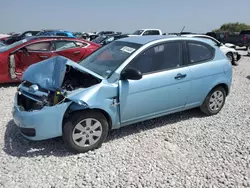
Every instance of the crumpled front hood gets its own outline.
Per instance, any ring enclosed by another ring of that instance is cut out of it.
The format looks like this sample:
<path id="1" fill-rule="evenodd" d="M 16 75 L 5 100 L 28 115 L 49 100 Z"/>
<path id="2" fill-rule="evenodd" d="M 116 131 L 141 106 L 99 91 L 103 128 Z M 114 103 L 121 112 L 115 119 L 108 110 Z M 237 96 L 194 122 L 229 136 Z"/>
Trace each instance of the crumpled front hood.
<path id="1" fill-rule="evenodd" d="M 66 65 L 70 66 L 82 72 L 86 72 L 91 74 L 101 79 L 103 78 L 99 76 L 71 60 L 62 56 L 56 56 L 40 62 L 32 65 L 28 67 L 28 68 L 24 73 L 22 79 L 22 80 L 30 82 L 34 84 L 38 84 L 40 87 L 53 91 L 59 90 L 63 82 L 66 70 Z"/>

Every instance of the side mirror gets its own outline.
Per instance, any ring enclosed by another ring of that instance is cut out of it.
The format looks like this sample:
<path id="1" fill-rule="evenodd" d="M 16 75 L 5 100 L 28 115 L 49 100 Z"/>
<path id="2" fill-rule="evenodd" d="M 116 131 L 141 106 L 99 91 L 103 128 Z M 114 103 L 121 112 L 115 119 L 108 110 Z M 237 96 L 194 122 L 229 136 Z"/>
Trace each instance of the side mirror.
<path id="1" fill-rule="evenodd" d="M 122 71 L 121 76 L 121 80 L 140 80 L 142 78 L 142 74 L 139 70 L 132 68 L 126 68 L 126 69 Z"/>

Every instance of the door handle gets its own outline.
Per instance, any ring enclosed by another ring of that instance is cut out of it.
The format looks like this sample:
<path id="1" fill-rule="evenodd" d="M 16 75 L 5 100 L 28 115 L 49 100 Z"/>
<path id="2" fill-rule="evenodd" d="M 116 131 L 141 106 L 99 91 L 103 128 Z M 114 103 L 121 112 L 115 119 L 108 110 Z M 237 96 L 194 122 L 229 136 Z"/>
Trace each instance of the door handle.
<path id="1" fill-rule="evenodd" d="M 48 58 L 48 56 L 40 56 L 40 58 L 44 58 L 42 59 Z"/>
<path id="2" fill-rule="evenodd" d="M 175 79 L 182 79 L 186 77 L 186 74 L 184 74 L 178 73 L 175 77 Z"/>
<path id="3" fill-rule="evenodd" d="M 80 52 L 81 51 L 77 51 L 73 52 L 73 54 L 79 54 Z"/>

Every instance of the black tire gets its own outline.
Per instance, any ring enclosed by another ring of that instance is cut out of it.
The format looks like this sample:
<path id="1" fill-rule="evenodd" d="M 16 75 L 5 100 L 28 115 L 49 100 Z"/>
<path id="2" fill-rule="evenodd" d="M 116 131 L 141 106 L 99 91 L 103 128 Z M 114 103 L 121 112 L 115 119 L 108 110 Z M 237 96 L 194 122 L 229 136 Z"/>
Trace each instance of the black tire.
<path id="1" fill-rule="evenodd" d="M 226 92 L 224 88 L 220 86 L 215 87 L 213 90 L 212 89 L 205 99 L 203 103 L 200 107 L 201 111 L 207 115 L 210 116 L 218 114 L 223 107 L 225 103 L 226 99 Z M 210 106 L 210 100 L 212 96 L 215 92 L 221 92 L 223 95 L 223 100 L 221 105 L 218 109 L 212 110 Z"/>
<path id="2" fill-rule="evenodd" d="M 235 62 L 233 54 L 230 52 L 229 51 L 226 55 L 231 62 L 232 65 L 237 65 L 237 63 Z"/>
<path id="3" fill-rule="evenodd" d="M 107 120 L 103 114 L 98 111 L 89 111 L 85 110 L 87 111 L 78 111 L 70 115 L 66 120 L 63 126 L 63 138 L 65 145 L 69 151 L 73 152 L 74 153 L 82 153 L 99 148 L 102 144 L 108 135 L 109 127 Z M 93 138 L 95 138 L 89 134 L 92 132 L 84 133 L 75 133 L 76 129 L 75 128 L 81 121 L 85 121 L 87 119 L 93 119 L 94 123 L 96 121 L 95 120 L 101 124 L 101 134 L 97 142 L 92 145 L 82 147 L 76 144 L 76 142 L 81 143 L 77 141 L 74 141 L 73 136 L 73 131 L 74 133 L 75 134 L 86 134 L 84 140 L 85 138 L 85 143 L 86 145 L 86 140 L 89 140 L 88 142 L 90 143 L 89 137 Z M 88 135 L 89 138 L 87 138 Z"/>

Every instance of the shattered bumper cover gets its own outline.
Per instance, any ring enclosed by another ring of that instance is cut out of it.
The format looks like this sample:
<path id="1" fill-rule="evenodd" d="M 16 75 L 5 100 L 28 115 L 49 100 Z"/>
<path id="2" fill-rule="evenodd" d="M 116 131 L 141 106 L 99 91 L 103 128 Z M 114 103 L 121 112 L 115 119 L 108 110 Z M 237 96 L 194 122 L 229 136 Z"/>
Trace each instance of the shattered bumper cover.
<path id="1" fill-rule="evenodd" d="M 18 92 L 15 96 L 13 112 L 13 118 L 16 125 L 20 128 L 20 132 L 21 132 L 23 136 L 31 140 L 41 140 L 48 139 L 60 136 L 62 136 L 62 127 L 63 117 L 65 113 L 65 112 L 71 103 L 72 102 L 68 102 L 49 107 L 44 106 L 41 110 L 27 111 L 22 111 L 22 107 L 21 109 L 17 104 L 17 102 Z M 33 134 L 26 133 L 23 131 L 26 131 L 31 129 Z M 35 135 L 33 132 L 34 129 Z"/>

